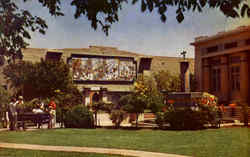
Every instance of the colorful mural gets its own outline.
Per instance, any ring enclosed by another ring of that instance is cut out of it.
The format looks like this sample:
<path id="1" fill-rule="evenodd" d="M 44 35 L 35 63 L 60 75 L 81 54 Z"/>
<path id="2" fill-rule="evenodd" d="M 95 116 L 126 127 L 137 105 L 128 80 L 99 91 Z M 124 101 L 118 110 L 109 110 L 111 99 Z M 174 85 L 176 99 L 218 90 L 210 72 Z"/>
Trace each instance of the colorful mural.
<path id="1" fill-rule="evenodd" d="M 121 58 L 102 58 L 98 57 L 94 58 L 93 57 L 89 58 L 87 57 L 83 57 L 85 58 L 73 58 L 70 60 L 70 64 L 72 69 L 73 75 L 73 79 L 79 81 L 132 81 L 135 79 L 136 75 L 136 65 L 133 59 Z"/>

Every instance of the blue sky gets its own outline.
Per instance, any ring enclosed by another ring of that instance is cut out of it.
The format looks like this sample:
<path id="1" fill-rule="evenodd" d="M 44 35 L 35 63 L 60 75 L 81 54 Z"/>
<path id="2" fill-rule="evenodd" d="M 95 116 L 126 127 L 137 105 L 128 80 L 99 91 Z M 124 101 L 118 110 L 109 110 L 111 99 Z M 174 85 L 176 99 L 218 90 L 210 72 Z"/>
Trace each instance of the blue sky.
<path id="1" fill-rule="evenodd" d="M 108 37 L 103 33 L 100 28 L 97 30 L 92 29 L 89 21 L 84 17 L 75 20 L 73 14 L 75 9 L 69 5 L 70 1 L 62 0 L 62 10 L 66 15 L 63 17 L 54 17 L 50 16 L 47 9 L 42 7 L 33 1 L 26 3 L 23 7 L 30 10 L 34 14 L 43 17 L 46 21 L 49 27 L 45 35 L 41 35 L 38 33 L 32 33 L 32 40 L 28 41 L 31 45 L 28 47 L 39 48 L 85 48 L 91 45 L 118 47 L 118 49 L 151 55 L 164 56 L 179 56 L 180 52 L 184 50 L 188 52 L 187 57 L 194 57 L 194 50 L 190 43 L 193 42 L 195 37 L 205 35 L 212 35 L 217 33 L 217 32 L 230 30 L 243 25 L 250 25 L 250 19 L 245 18 L 237 19 L 226 18 L 221 12 L 215 9 L 206 9 L 201 13 L 185 12 L 185 18 L 183 22 L 179 24 L 176 19 L 175 8 L 169 8 L 167 14 L 167 20 L 165 24 L 160 21 L 160 17 L 156 11 L 152 13 L 141 13 L 139 4 L 137 5 L 124 4 L 123 8 L 119 14 L 119 22 L 112 25 L 111 29 Z"/>

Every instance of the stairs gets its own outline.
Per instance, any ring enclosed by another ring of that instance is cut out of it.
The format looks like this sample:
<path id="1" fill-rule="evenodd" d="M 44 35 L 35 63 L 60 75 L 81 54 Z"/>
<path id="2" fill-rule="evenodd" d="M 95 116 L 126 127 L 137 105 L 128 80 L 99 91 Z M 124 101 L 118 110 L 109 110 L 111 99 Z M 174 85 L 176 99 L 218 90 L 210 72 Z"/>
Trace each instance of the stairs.
<path id="1" fill-rule="evenodd" d="M 242 108 L 240 107 L 235 107 L 235 113 L 233 117 L 232 114 L 232 110 L 231 108 L 227 106 L 226 108 L 225 106 L 225 111 L 223 115 L 223 119 L 227 119 L 238 120 L 238 121 L 243 122 Z M 250 107 L 248 107 L 248 122 L 250 122 Z"/>

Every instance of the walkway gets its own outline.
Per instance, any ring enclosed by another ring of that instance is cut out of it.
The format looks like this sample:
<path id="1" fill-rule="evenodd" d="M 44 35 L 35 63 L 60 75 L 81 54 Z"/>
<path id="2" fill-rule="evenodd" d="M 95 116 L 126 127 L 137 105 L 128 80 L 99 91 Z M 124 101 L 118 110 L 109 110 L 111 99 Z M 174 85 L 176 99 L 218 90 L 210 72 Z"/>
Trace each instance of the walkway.
<path id="1" fill-rule="evenodd" d="M 86 147 L 81 147 L 63 146 L 50 146 L 40 145 L 24 144 L 6 143 L 1 143 L 0 141 L 0 148 L 4 148 L 21 149 L 37 150 L 52 151 L 56 151 L 73 152 L 92 153 L 111 154 L 121 155 L 125 156 L 144 157 L 186 157 L 188 156 L 169 154 L 152 152 L 138 151 L 133 150 L 117 149 L 100 148 Z"/>

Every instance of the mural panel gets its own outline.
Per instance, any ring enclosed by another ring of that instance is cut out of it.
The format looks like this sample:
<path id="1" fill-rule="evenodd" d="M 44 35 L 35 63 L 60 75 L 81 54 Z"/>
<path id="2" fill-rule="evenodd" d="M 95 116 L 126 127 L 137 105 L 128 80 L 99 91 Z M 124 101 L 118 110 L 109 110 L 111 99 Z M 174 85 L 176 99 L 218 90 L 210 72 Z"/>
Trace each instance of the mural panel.
<path id="1" fill-rule="evenodd" d="M 102 57 L 104 58 L 98 57 L 75 57 L 70 60 L 70 64 L 72 69 L 73 75 L 73 80 L 80 81 L 133 81 L 136 77 L 136 65 L 133 59 L 131 58 L 112 58 Z"/>

